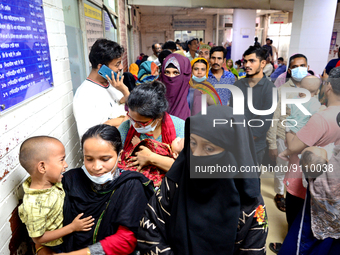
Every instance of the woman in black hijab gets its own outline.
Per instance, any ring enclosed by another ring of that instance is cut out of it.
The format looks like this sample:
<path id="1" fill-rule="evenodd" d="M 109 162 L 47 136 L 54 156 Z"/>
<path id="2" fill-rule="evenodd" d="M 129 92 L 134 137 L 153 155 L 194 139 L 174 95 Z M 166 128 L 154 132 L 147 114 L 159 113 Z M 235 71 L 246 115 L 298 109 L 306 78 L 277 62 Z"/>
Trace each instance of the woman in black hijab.
<path id="1" fill-rule="evenodd" d="M 137 248 L 143 254 L 174 254 L 265 254 L 265 242 L 267 235 L 267 220 L 264 203 L 260 191 L 260 182 L 258 177 L 256 155 L 251 129 L 247 126 L 247 122 L 243 116 L 233 116 L 231 107 L 218 105 L 207 108 L 207 115 L 196 115 L 186 120 L 185 145 L 182 152 L 165 177 L 161 186 L 156 195 L 151 198 L 142 218 L 137 238 L 138 242 Z M 254 171 L 244 173 L 240 172 L 251 169 Z"/>

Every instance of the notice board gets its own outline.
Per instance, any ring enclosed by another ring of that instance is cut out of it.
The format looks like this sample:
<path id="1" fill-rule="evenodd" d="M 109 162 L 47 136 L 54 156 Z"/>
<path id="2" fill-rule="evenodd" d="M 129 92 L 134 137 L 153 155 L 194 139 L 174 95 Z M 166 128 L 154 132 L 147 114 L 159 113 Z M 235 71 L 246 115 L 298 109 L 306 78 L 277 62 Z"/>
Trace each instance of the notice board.
<path id="1" fill-rule="evenodd" d="M 33 98 L 53 87 L 53 81 L 48 41 L 44 16 L 42 0 L 0 0 L 0 114 L 5 112 L 17 105 L 23 102 Z"/>

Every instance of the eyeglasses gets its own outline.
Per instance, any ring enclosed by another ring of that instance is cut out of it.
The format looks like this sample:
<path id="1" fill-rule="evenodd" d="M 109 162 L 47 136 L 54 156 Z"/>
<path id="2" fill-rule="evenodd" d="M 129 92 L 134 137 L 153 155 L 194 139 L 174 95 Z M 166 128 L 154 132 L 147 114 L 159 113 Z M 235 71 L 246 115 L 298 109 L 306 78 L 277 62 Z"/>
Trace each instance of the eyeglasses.
<path id="1" fill-rule="evenodd" d="M 141 126 L 144 127 L 148 126 L 150 124 L 155 120 L 153 119 L 152 119 L 148 121 L 143 123 L 144 122 L 140 122 L 133 119 L 129 114 L 129 112 L 127 112 L 127 115 L 130 119 L 133 125 L 136 123 Z"/>

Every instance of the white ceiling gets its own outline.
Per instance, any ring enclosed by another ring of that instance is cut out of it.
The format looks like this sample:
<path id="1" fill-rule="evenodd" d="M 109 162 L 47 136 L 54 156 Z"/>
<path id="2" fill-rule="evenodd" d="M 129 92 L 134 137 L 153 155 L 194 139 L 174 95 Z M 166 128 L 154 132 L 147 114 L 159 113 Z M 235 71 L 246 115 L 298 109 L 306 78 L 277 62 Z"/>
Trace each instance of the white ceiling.
<path id="1" fill-rule="evenodd" d="M 139 12 L 143 15 L 185 15 L 189 16 L 206 15 L 222 14 L 221 15 L 233 14 L 233 9 L 211 8 L 188 8 L 184 7 L 154 6 L 150 6 L 140 5 L 138 9 Z M 257 16 L 263 15 L 271 13 L 278 12 L 277 10 L 257 10 Z"/>
<path id="2" fill-rule="evenodd" d="M 209 0 L 161 0 L 127 0 L 129 5 L 140 6 L 148 6 L 153 7 L 168 8 L 170 7 L 174 8 L 183 7 L 176 10 L 183 11 L 183 8 L 191 8 L 200 9 L 201 7 L 208 8 L 234 9 L 251 9 L 270 10 L 274 10 L 293 11 L 294 5 L 294 0 Z M 157 13 L 158 9 L 155 9 L 155 13 Z M 163 9 L 163 14 L 166 13 Z M 327 2 L 327 0 L 324 1 Z"/>

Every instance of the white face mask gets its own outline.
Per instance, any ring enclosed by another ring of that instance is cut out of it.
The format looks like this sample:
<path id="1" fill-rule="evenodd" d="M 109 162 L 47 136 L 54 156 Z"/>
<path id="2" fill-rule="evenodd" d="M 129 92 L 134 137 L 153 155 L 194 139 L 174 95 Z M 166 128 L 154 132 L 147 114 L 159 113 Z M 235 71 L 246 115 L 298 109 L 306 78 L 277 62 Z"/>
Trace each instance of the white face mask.
<path id="1" fill-rule="evenodd" d="M 113 180 L 113 174 L 114 174 L 113 170 L 116 168 L 120 154 L 120 152 L 117 157 L 117 159 L 115 165 L 112 169 L 112 170 L 100 176 L 94 176 L 90 175 L 88 171 L 85 166 L 84 164 L 82 167 L 82 168 L 87 177 L 93 182 L 97 184 L 104 184 L 108 182 Z"/>
<path id="2" fill-rule="evenodd" d="M 307 67 L 303 67 L 299 66 L 301 67 L 297 67 L 293 69 L 291 69 L 291 75 L 294 79 L 295 80 L 299 82 L 300 81 L 305 77 L 307 76 L 308 72 Z"/>
<path id="3" fill-rule="evenodd" d="M 136 122 L 131 119 L 130 120 L 130 121 L 133 126 L 138 133 L 143 133 L 143 134 L 151 132 L 153 132 L 157 126 L 157 123 L 156 125 L 152 127 L 152 123 L 153 124 L 155 120 L 150 124 L 144 127 L 136 128 L 135 125 Z"/>

